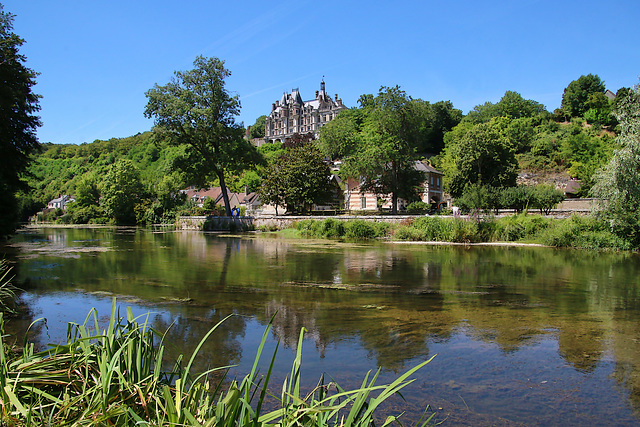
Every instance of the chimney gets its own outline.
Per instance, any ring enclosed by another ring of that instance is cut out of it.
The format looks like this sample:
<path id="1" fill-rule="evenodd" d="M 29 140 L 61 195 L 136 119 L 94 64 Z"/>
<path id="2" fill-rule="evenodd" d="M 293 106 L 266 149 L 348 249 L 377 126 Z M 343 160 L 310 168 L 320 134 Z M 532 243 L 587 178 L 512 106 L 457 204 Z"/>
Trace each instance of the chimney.
<path id="1" fill-rule="evenodd" d="M 279 101 L 276 101 L 276 107 L 280 106 L 279 105 Z"/>
<path id="2" fill-rule="evenodd" d="M 276 104 L 274 103 L 272 103 L 272 110 L 273 112 L 276 108 Z"/>
<path id="3" fill-rule="evenodd" d="M 315 94 L 316 92 L 316 99 L 318 99 L 319 95 L 319 91 L 316 90 Z"/>
<path id="4" fill-rule="evenodd" d="M 336 92 L 335 97 L 336 104 L 338 101 L 338 95 Z"/>

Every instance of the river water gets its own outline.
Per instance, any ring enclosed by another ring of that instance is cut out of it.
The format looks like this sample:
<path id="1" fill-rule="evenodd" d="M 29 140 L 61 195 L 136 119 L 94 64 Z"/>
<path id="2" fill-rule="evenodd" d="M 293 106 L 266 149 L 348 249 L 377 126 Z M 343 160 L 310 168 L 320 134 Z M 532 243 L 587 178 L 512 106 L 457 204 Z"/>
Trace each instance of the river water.
<path id="1" fill-rule="evenodd" d="M 381 382 L 386 382 L 435 354 L 433 361 L 415 375 L 416 381 L 403 393 L 406 400 L 396 399 L 384 410 L 394 414 L 404 410 L 405 425 L 411 425 L 428 404 L 445 425 L 640 425 L 640 259 L 637 253 L 604 253 L 531 247 L 471 247 L 291 240 L 258 234 L 228 236 L 204 233 L 103 228 L 87 229 L 29 229 L 18 234 L 3 251 L 16 260 L 16 283 L 26 291 L 20 296 L 28 312 L 23 320 L 12 320 L 6 329 L 20 341 L 31 321 L 46 317 L 33 328 L 33 338 L 41 345 L 64 340 L 68 322 L 83 323 L 90 309 L 95 307 L 103 320 L 108 318 L 114 296 L 121 311 L 130 306 L 136 314 L 149 313 L 149 321 L 157 330 L 168 330 L 169 357 L 190 353 L 215 322 L 234 314 L 206 343 L 196 359 L 198 369 L 237 364 L 231 372 L 239 376 L 248 373 L 269 318 L 276 315 L 266 350 L 265 367 L 279 340 L 280 344 L 273 384 L 276 389 L 290 370 L 301 328 L 305 327 L 302 373 L 306 385 L 313 386 L 324 372 L 344 387 L 358 387 L 367 372 L 382 367 Z"/>

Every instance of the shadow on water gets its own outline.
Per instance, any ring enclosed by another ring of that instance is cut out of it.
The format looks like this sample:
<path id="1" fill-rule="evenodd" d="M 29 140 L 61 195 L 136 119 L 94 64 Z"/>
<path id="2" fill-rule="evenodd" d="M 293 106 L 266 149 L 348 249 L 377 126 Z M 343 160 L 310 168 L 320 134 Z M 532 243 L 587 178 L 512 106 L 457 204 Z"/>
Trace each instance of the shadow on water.
<path id="1" fill-rule="evenodd" d="M 26 285 L 22 300 L 29 310 L 28 320 L 47 316 L 50 335 L 41 327 L 33 335 L 42 344 L 63 338 L 65 322 L 82 322 L 91 306 L 106 316 L 113 296 L 139 314 L 151 312 L 150 321 L 157 330 L 168 330 L 171 357 L 190 352 L 213 325 L 229 314 L 236 314 L 208 341 L 195 362 L 200 370 L 222 365 L 238 365 L 235 372 L 246 373 L 267 321 L 277 312 L 267 353 L 278 339 L 283 344 L 273 384 L 280 382 L 288 372 L 301 327 L 307 328 L 302 368 L 311 385 L 325 371 L 347 386 L 357 386 L 366 372 L 381 365 L 386 380 L 436 353 L 437 357 L 420 375 L 399 405 L 414 415 L 431 402 L 441 420 L 447 417 L 455 424 L 538 425 L 595 423 L 637 425 L 640 402 L 640 325 L 640 265 L 637 254 L 598 253 L 542 248 L 444 247 L 341 243 L 322 241 L 292 241 L 248 235 L 234 237 L 184 232 L 151 233 L 139 230 L 79 229 L 41 229 L 19 234 L 8 248 L 19 262 L 18 281 Z M 12 332 L 18 338 L 25 325 L 13 321 Z"/>

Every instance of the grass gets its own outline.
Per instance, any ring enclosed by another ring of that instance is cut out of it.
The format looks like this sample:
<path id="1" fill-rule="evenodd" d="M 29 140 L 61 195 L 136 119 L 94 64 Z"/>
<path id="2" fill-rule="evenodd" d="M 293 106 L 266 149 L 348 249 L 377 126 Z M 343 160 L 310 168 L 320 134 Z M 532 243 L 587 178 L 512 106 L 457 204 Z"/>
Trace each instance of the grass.
<path id="1" fill-rule="evenodd" d="M 371 222 L 359 219 L 343 221 L 332 218 L 322 220 L 310 219 L 301 220 L 293 224 L 293 228 L 280 231 L 281 235 L 292 237 L 365 239 L 388 238 L 398 240 L 451 242 L 461 243 L 502 242 L 536 243 L 548 246 L 600 250 L 629 250 L 634 249 L 631 243 L 625 238 L 613 233 L 608 223 L 590 216 L 575 215 L 566 219 L 558 219 L 523 213 L 499 218 L 491 217 L 471 217 L 467 218 L 431 216 L 418 216 L 405 220 L 399 224 L 392 224 L 382 221 Z"/>
<path id="2" fill-rule="evenodd" d="M 119 318 L 114 298 L 109 326 L 100 332 L 96 310 L 91 310 L 83 324 L 68 324 L 66 344 L 52 345 L 45 351 L 36 351 L 33 343 L 25 341 L 21 353 L 5 344 L 4 319 L 0 313 L 0 330 L 3 338 L 0 344 L 0 415 L 5 426 L 227 426 L 373 426 L 380 404 L 412 382 L 411 375 L 429 363 L 430 359 L 409 370 L 389 385 L 376 385 L 379 372 L 367 374 L 360 387 L 354 390 L 345 390 L 333 382 L 325 384 L 323 377 L 311 392 L 303 395 L 301 385 L 301 357 L 304 328 L 300 333 L 296 357 L 278 396 L 273 393 L 269 382 L 277 354 L 277 346 L 264 377 L 258 373 L 263 351 L 271 326 L 271 321 L 265 330 L 250 372 L 239 381 L 226 378 L 230 366 L 221 366 L 199 374 L 192 371 L 192 364 L 202 345 L 225 321 L 219 322 L 204 336 L 186 365 L 181 356 L 171 364 L 171 369 L 164 370 L 164 336 L 148 326 L 148 316 L 135 319 L 129 308 L 125 318 Z M 264 402 L 267 397 L 277 398 L 277 409 L 265 410 Z M 400 422 L 397 416 L 388 416 L 381 426 Z M 432 416 L 419 421 L 424 426 L 432 420 Z M 211 374 L 217 370 L 221 375 L 214 381 Z"/>
<path id="3" fill-rule="evenodd" d="M 0 259 L 0 313 L 13 313 L 12 304 L 15 300 L 16 294 L 17 289 L 11 284 L 12 276 L 10 276 L 12 268 L 8 264 L 7 260 L 3 259 Z"/>

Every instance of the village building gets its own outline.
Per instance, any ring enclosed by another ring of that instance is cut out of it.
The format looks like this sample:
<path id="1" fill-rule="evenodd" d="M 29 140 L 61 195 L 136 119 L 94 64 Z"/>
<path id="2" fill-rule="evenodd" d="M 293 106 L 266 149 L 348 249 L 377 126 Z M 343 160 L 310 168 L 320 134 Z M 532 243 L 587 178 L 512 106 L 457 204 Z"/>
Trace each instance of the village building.
<path id="1" fill-rule="evenodd" d="M 267 116 L 265 126 L 265 142 L 269 143 L 278 142 L 283 142 L 289 137 L 296 133 L 303 134 L 311 133 L 316 137 L 321 127 L 335 118 L 340 111 L 347 109 L 337 95 L 333 98 L 325 92 L 325 82 L 322 80 L 320 88 L 316 93 L 315 99 L 308 101 L 303 101 L 298 88 L 293 90 L 290 94 L 284 93 L 279 101 L 273 102 L 271 113 Z"/>
<path id="2" fill-rule="evenodd" d="M 350 178 L 345 181 L 344 190 L 344 202 L 345 210 L 354 211 L 373 211 L 381 209 L 391 209 L 392 203 L 390 195 L 381 195 L 367 191 L 361 192 L 360 187 L 360 182 L 356 179 Z M 428 204 L 437 206 L 444 200 L 443 185 L 443 173 L 438 171 L 430 165 L 420 161 L 415 161 L 414 164 L 415 169 L 423 172 L 425 177 L 420 194 L 420 200 Z M 406 209 L 407 201 L 400 199 L 398 201 L 398 210 Z M 381 206 L 378 205 L 378 200 L 380 200 Z"/>
<path id="3" fill-rule="evenodd" d="M 68 203 L 75 201 L 75 200 L 76 199 L 71 196 L 67 195 L 62 195 L 56 198 L 55 198 L 48 202 L 47 207 L 49 209 L 66 209 Z"/>
<path id="4" fill-rule="evenodd" d="M 187 200 L 191 202 L 194 206 L 202 207 L 207 199 L 213 199 L 216 205 L 224 205 L 223 194 L 221 187 L 212 187 L 199 189 L 194 187 L 190 187 L 179 192 L 185 195 Z M 254 212 L 260 205 L 260 200 L 258 194 L 254 192 L 250 192 L 245 188 L 244 192 L 238 193 L 232 192 L 227 189 L 227 194 L 229 198 L 230 207 L 245 207 L 248 212 Z"/>

